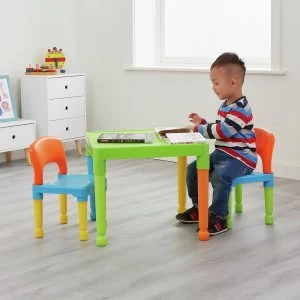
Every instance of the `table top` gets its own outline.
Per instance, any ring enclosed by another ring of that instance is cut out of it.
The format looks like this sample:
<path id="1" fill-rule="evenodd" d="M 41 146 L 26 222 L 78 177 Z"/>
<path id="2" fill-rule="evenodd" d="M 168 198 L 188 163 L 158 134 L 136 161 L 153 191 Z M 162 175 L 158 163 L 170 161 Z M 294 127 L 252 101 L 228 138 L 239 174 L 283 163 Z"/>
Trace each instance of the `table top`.
<path id="1" fill-rule="evenodd" d="M 142 129 L 140 130 L 129 130 L 97 131 L 87 132 L 86 139 L 86 143 L 87 155 L 92 155 L 95 160 L 95 158 L 104 160 L 125 159 L 148 158 L 168 157 L 189 156 L 207 156 L 209 151 L 209 143 L 181 144 L 171 145 L 164 139 L 160 138 L 154 129 Z M 153 143 L 98 143 L 97 139 L 101 133 L 115 133 L 117 132 L 128 133 L 153 133 Z"/>

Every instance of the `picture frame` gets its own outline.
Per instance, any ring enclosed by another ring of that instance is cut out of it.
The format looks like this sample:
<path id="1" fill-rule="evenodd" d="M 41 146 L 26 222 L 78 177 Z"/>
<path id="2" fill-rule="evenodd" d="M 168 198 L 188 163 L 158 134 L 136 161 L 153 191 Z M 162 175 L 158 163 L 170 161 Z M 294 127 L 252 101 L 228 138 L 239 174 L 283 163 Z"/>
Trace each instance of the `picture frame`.
<path id="1" fill-rule="evenodd" d="M 7 75 L 0 75 L 0 122 L 3 122 L 17 120 L 17 115 L 15 107 L 15 101 L 13 95 L 12 89 L 10 83 L 9 76 Z"/>

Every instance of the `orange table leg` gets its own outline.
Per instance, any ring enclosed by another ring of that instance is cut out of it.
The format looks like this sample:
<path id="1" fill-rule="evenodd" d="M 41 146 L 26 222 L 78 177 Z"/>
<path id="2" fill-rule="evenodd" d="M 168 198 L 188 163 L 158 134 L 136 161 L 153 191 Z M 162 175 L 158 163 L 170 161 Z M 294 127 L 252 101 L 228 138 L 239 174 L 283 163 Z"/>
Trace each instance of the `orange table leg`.
<path id="1" fill-rule="evenodd" d="M 209 239 L 208 226 L 208 186 L 209 174 L 209 170 L 205 169 L 201 169 L 197 171 L 198 177 L 198 198 L 199 220 L 199 229 L 198 236 L 199 240 L 200 240 L 204 241 Z"/>
<path id="2" fill-rule="evenodd" d="M 180 213 L 184 212 L 186 209 L 186 173 L 187 161 L 187 157 L 183 156 L 185 157 L 179 157 L 177 158 L 178 164 L 177 163 L 178 175 L 178 205 L 177 212 Z"/>

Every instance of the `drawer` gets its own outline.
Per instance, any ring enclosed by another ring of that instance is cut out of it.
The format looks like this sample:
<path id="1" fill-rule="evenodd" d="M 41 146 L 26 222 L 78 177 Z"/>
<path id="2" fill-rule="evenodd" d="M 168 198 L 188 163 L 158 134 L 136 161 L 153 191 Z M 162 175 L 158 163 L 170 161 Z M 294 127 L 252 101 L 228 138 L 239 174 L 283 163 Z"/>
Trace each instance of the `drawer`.
<path id="1" fill-rule="evenodd" d="M 35 124 L 25 124 L 27 125 L 13 126 L 12 126 L 4 128 L 0 128 L 0 151 L 11 150 L 15 150 L 24 148 L 28 148 L 30 144 L 34 141 L 36 137 L 35 130 Z"/>
<path id="2" fill-rule="evenodd" d="M 49 126 L 48 131 L 49 135 L 55 136 L 58 137 L 63 140 L 79 138 L 80 137 L 84 137 L 86 132 L 85 125 L 85 120 L 84 116 L 79 118 L 75 118 L 60 120 L 53 121 L 49 121 Z"/>
<path id="3" fill-rule="evenodd" d="M 85 115 L 85 106 L 84 97 L 74 97 L 70 98 L 66 98 L 49 100 L 48 103 L 48 119 L 51 120 L 65 119 L 69 118 L 84 117 Z"/>
<path id="4" fill-rule="evenodd" d="M 62 76 L 64 77 L 60 77 L 48 78 L 47 83 L 47 87 L 48 99 L 63 98 L 70 97 L 83 96 L 84 94 L 84 76 Z"/>

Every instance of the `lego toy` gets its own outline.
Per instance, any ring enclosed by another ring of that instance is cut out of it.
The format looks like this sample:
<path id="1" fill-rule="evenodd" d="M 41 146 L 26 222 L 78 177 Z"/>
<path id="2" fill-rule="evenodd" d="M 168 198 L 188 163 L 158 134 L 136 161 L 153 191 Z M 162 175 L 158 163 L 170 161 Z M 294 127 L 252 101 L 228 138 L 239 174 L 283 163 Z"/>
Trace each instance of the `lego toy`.
<path id="1" fill-rule="evenodd" d="M 65 62 L 65 58 L 64 54 L 60 48 L 59 50 L 55 47 L 54 46 L 52 50 L 48 49 L 47 53 L 45 56 L 45 63 L 41 65 L 37 64 L 36 64 L 35 68 L 30 65 L 26 69 L 25 75 L 56 75 L 58 71 L 61 73 L 65 73 L 65 70 L 62 69 Z"/>

